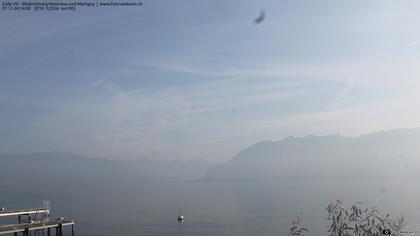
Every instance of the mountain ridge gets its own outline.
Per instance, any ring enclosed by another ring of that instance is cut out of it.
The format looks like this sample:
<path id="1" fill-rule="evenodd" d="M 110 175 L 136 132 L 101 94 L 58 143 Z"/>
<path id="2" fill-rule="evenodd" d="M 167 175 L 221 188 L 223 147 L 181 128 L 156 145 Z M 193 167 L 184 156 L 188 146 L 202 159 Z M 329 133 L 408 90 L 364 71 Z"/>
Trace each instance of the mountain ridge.
<path id="1" fill-rule="evenodd" d="M 419 164 L 420 150 L 420 127 L 410 129 L 399 129 L 380 131 L 355 137 L 346 137 L 339 135 L 326 135 L 322 136 L 308 135 L 304 137 L 288 137 L 278 141 L 263 141 L 250 146 L 239 153 L 226 163 L 213 167 L 202 179 L 206 181 L 227 180 L 254 180 L 267 179 L 298 178 L 385 178 L 414 176 L 418 170 L 414 167 Z"/>

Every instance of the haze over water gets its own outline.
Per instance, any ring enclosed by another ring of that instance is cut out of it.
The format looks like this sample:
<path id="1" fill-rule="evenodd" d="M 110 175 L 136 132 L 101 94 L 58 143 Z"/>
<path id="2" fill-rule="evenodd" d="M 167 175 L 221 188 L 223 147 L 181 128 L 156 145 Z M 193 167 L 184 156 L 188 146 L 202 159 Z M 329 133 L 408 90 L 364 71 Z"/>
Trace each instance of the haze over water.
<path id="1" fill-rule="evenodd" d="M 286 235 L 295 216 L 303 212 L 304 223 L 310 230 L 309 235 L 327 235 L 327 225 L 325 208 L 329 202 L 343 197 L 348 206 L 356 201 L 361 201 L 367 205 L 377 205 L 382 212 L 397 216 L 404 215 L 412 231 L 420 228 L 420 195 L 419 182 L 381 181 L 280 181 L 271 182 L 214 182 L 138 183 L 134 181 L 123 184 L 119 183 L 88 183 L 77 186 L 67 182 L 53 190 L 45 186 L 35 191 L 28 189 L 21 189 L 0 195 L 0 202 L 11 208 L 16 208 L 40 206 L 43 199 L 47 198 L 51 200 L 53 217 L 65 216 L 76 219 L 77 235 L 208 235 Z M 186 219 L 182 227 L 182 233 L 176 218 L 180 207 Z"/>

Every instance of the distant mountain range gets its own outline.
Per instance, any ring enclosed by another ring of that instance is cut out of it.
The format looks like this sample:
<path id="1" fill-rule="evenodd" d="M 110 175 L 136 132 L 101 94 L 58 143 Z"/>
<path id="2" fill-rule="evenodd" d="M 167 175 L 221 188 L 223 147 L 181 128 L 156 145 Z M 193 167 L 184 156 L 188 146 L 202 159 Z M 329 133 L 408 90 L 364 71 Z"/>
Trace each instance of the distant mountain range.
<path id="1" fill-rule="evenodd" d="M 11 187 L 17 184 L 21 186 L 29 186 L 34 184 L 76 183 L 82 183 L 86 180 L 100 182 L 109 181 L 113 183 L 123 183 L 127 181 L 143 182 L 164 181 L 240 181 L 325 178 L 334 179 L 375 178 L 379 179 L 390 178 L 420 178 L 420 128 L 415 129 L 401 129 L 378 132 L 353 138 L 336 135 L 296 137 L 289 137 L 279 141 L 264 141 L 251 146 L 240 152 L 228 162 L 214 166 L 202 160 L 175 161 L 161 162 L 146 159 L 134 160 L 117 160 L 93 159 L 66 152 L 36 153 L 28 154 L 0 154 L 0 186 L 7 186 Z"/>
<path id="2" fill-rule="evenodd" d="M 67 152 L 51 152 L 49 153 L 13 154 L 0 154 L 0 184 L 6 182 L 15 182 L 28 184 L 32 182 L 37 183 L 63 182 L 65 183 L 69 181 L 76 182 L 82 182 L 86 180 L 93 181 L 103 181 L 112 180 L 113 182 L 117 180 L 122 182 L 129 181 L 145 182 L 156 181 L 185 181 L 198 180 L 210 169 L 212 165 L 202 160 L 188 160 L 190 161 L 179 160 L 163 162 L 153 161 L 148 159 L 130 160 L 117 160 L 93 159 Z"/>
<path id="3" fill-rule="evenodd" d="M 232 180 L 236 181 L 257 180 L 306 179 L 320 178 L 337 179 L 372 178 L 380 179 L 387 178 L 420 178 L 420 128 L 414 129 L 401 129 L 386 131 L 382 131 L 354 138 L 344 137 L 338 135 L 316 136 L 311 135 L 301 138 L 289 137 L 277 142 L 267 141 L 258 143 L 242 151 L 226 163 L 215 166 L 202 178 L 207 181 L 219 181 Z"/>

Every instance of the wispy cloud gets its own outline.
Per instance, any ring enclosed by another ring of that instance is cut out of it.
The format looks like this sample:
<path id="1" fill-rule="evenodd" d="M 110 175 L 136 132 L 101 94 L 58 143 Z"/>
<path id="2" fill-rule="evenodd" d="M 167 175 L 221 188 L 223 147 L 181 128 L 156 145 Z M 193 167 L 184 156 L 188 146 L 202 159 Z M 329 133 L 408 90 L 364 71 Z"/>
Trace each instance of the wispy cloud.
<path id="1" fill-rule="evenodd" d="M 330 103 L 328 104 L 328 108 L 333 109 L 335 109 L 339 107 L 347 104 L 351 102 L 352 101 L 352 97 L 346 97 L 354 86 L 351 78 L 349 78 L 345 84 L 345 86 L 339 93 L 336 97 L 332 99 Z"/>
<path id="2" fill-rule="evenodd" d="M 92 87 L 99 87 L 103 85 L 107 80 L 107 77 L 103 77 L 103 78 L 93 81 L 90 85 Z"/>
<path id="3" fill-rule="evenodd" d="M 159 69 L 171 71 L 171 72 L 186 73 L 200 76 L 215 77 L 242 78 L 276 78 L 280 79 L 285 78 L 307 78 L 330 79 L 336 79 L 341 77 L 345 71 L 338 66 L 328 65 L 330 66 L 322 65 L 289 65 L 281 63 L 275 63 L 277 64 L 265 65 L 246 65 L 221 69 L 216 68 L 206 69 L 182 65 L 167 65 L 169 66 L 158 67 Z"/>

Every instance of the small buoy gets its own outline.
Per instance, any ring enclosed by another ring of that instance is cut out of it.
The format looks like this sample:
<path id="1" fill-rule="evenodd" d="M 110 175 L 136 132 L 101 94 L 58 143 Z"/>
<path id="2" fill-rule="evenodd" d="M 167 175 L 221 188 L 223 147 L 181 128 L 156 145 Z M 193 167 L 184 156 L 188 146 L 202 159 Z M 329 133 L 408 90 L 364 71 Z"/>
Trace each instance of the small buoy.
<path id="1" fill-rule="evenodd" d="M 5 210 L 4 206 L 3 208 L 0 208 L 0 211 L 5 211 Z"/>
<path id="2" fill-rule="evenodd" d="M 181 212 L 181 208 L 180 211 L 177 219 L 178 219 L 179 222 L 183 222 L 184 221 L 184 217 Z"/>

